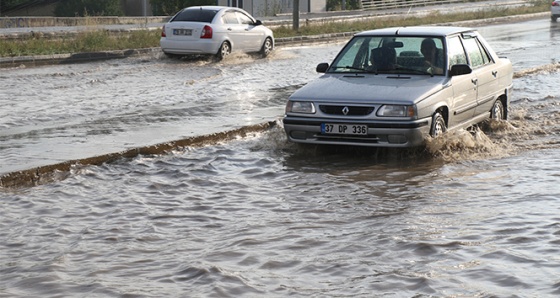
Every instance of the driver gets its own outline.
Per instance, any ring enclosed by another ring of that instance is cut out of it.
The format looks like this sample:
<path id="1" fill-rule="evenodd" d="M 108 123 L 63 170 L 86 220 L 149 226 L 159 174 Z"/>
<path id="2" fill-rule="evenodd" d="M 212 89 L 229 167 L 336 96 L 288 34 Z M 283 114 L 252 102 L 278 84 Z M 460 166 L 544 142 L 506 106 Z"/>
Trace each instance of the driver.
<path id="1" fill-rule="evenodd" d="M 443 74 L 443 64 L 444 66 L 443 57 L 443 51 L 436 47 L 434 40 L 430 38 L 427 38 L 422 41 L 420 50 L 424 57 L 424 64 L 427 68 L 430 73 L 435 74 Z"/>

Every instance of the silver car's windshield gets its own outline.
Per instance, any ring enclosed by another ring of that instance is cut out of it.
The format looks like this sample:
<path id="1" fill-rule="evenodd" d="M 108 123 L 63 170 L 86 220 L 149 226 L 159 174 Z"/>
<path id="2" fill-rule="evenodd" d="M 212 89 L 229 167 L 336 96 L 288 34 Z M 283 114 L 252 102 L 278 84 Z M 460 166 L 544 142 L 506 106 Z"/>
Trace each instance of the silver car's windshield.
<path id="1" fill-rule="evenodd" d="M 446 67 L 447 61 L 443 45 L 442 39 L 433 37 L 379 36 L 356 36 L 346 45 L 332 64 L 328 71 L 329 73 L 350 72 L 409 74 L 432 75 L 444 75 Z"/>

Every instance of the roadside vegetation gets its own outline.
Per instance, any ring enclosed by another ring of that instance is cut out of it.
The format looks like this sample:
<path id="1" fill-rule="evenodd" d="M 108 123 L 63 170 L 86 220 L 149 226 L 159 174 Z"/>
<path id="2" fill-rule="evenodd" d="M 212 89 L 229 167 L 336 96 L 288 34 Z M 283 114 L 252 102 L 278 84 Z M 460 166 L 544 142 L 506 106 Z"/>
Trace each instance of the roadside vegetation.
<path id="1" fill-rule="evenodd" d="M 0 40 L 0 57 L 5 57 L 75 53 L 159 47 L 161 30 L 140 30 L 124 33 L 116 34 L 101 30 L 96 30 L 96 25 L 92 25 L 92 30 L 61 38 L 47 38 L 38 34 L 22 39 L 8 39 Z M 413 16 L 405 18 L 395 18 L 391 20 L 379 20 L 348 22 L 334 22 L 310 26 L 301 26 L 297 32 L 290 27 L 281 27 L 273 29 L 276 38 L 280 38 L 346 32 L 355 32 L 385 27 L 400 26 L 408 26 L 492 18 L 549 11 L 550 7 L 549 1 L 543 0 L 538 0 L 529 5 L 517 7 L 503 8 L 446 14 L 435 13 L 424 17 Z"/>
<path id="2" fill-rule="evenodd" d="M 409 26 L 424 25 L 438 23 L 446 23 L 471 20 L 485 19 L 542 12 L 549 11 L 550 7 L 549 1 L 538 0 L 533 2 L 529 5 L 517 7 L 488 9 L 470 12 L 466 12 L 443 14 L 437 12 L 424 17 L 413 16 L 402 18 L 396 17 L 390 20 L 384 19 L 376 19 L 369 21 L 345 22 L 347 23 L 335 22 L 314 26 L 306 26 L 300 27 L 297 33 L 290 27 L 281 27 L 273 29 L 275 38 L 299 36 L 304 36 L 333 33 L 348 32 L 358 32 L 366 30 L 399 26 Z"/>

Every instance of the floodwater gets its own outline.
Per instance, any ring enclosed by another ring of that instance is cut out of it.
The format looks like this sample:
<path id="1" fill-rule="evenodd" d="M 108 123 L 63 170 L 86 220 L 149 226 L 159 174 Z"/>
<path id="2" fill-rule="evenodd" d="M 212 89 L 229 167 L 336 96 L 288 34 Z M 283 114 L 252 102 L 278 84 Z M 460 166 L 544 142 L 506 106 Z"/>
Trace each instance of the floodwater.
<path id="1" fill-rule="evenodd" d="M 560 106 L 557 98 L 560 75 L 553 53 L 558 44 L 554 37 L 560 30 L 545 20 L 479 28 L 498 52 L 513 60 L 516 76 L 509 122 L 492 122 L 471 131 L 451 134 L 417 150 L 381 150 L 299 147 L 287 142 L 281 127 L 210 146 L 178 149 L 168 154 L 135 157 L 98 166 L 74 167 L 70 174 L 59 173 L 60 179 L 36 187 L 0 190 L 0 297 L 503 297 L 558 297 L 560 290 Z M 286 96 L 313 77 L 315 64 L 332 59 L 340 45 L 318 45 L 306 47 L 279 49 L 272 58 L 258 61 L 246 56 L 219 64 L 200 61 L 175 61 L 153 57 L 79 65 L 2 70 L 2 92 L 0 118 L 2 171 L 9 171 L 19 167 L 95 153 L 112 152 L 131 146 L 164 142 L 192 135 L 210 133 L 280 118 Z"/>

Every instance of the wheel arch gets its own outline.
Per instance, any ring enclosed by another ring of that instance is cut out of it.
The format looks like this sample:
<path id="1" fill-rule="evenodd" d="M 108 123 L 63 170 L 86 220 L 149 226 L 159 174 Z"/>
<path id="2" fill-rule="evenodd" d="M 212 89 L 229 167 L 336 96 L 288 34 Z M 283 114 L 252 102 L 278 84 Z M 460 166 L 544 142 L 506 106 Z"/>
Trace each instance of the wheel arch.
<path id="1" fill-rule="evenodd" d="M 509 115 L 508 112 L 509 108 L 509 104 L 511 95 L 511 89 L 513 88 L 507 88 L 501 96 L 499 96 L 497 100 L 500 100 L 502 103 L 504 110 L 504 119 L 507 120 Z"/>
<path id="2" fill-rule="evenodd" d="M 442 116 L 444 120 L 447 127 L 449 126 L 449 109 L 447 106 L 443 105 L 439 107 L 434 111 L 434 114 L 439 112 Z"/>
<path id="3" fill-rule="evenodd" d="M 221 47 L 221 45 L 225 42 L 227 42 L 229 45 L 231 51 L 233 51 L 234 46 L 235 46 L 231 40 L 229 38 L 225 37 L 221 40 L 220 45 L 220 49 Z"/>

